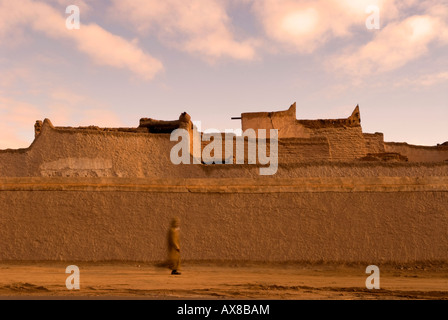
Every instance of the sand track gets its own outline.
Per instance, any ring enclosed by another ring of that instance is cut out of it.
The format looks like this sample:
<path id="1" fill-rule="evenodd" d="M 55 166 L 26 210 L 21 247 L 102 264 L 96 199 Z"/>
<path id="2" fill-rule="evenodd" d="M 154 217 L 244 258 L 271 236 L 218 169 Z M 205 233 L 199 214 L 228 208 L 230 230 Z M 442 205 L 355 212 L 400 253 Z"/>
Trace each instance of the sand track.
<path id="1" fill-rule="evenodd" d="M 16 263 L 0 263 L 0 299 L 19 298 L 97 298 L 168 299 L 439 299 L 448 300 L 448 268 L 442 265 L 436 266 L 381 266 L 380 290 L 369 290 L 365 288 L 366 277 L 365 266 L 317 265 L 295 264 L 282 265 L 191 263 L 184 264 L 182 276 L 171 276 L 167 269 L 151 264 L 125 263 L 82 263 L 44 262 L 35 263 L 18 262 Z M 65 285 L 65 280 L 69 275 L 65 273 L 65 268 L 70 264 L 76 264 L 80 269 L 80 290 L 68 290 Z"/>

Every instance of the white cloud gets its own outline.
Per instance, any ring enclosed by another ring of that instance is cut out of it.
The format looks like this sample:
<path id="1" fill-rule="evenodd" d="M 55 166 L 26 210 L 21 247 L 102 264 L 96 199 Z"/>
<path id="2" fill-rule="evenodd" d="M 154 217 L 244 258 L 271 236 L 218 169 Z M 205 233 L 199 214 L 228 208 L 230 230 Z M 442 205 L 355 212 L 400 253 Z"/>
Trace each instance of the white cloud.
<path id="1" fill-rule="evenodd" d="M 27 26 L 36 31 L 41 32 L 47 36 L 56 39 L 70 39 L 75 42 L 78 49 L 89 56 L 96 64 L 109 66 L 119 68 L 127 69 L 144 79 L 148 80 L 152 79 L 155 75 L 163 70 L 163 66 L 161 62 L 145 52 L 136 45 L 134 41 L 129 41 L 123 38 L 113 34 L 95 24 L 81 24 L 81 30 L 68 30 L 65 26 L 65 11 L 59 12 L 49 5 L 45 3 L 37 1 L 23 0 L 18 1 L 0 0 L 0 39 L 5 38 L 11 32 L 16 32 Z"/>
<path id="2" fill-rule="evenodd" d="M 114 35 L 94 24 L 83 26 L 78 32 L 74 31 L 74 37 L 77 42 L 79 50 L 89 55 L 97 64 L 128 69 L 143 79 L 150 80 L 158 73 L 163 70 L 163 66 L 161 62 L 144 52 L 133 43 L 135 42 L 130 42 L 118 36 Z"/>
<path id="3" fill-rule="evenodd" d="M 59 9 L 60 8 L 64 9 L 68 6 L 73 5 L 75 5 L 79 7 L 83 17 L 87 14 L 91 13 L 91 7 L 92 6 L 88 5 L 97 0 L 49 0 L 45 0 L 46 3 L 52 4 L 52 6 L 57 5 Z"/>
<path id="4" fill-rule="evenodd" d="M 429 52 L 431 44 L 448 44 L 448 28 L 446 22 L 448 18 L 448 7 L 443 0 L 420 1 L 414 0 L 319 0 L 315 1 L 307 0 L 259 0 L 253 2 L 253 10 L 264 29 L 266 35 L 272 43 L 267 45 L 277 49 L 268 51 L 276 53 L 283 52 L 305 54 L 312 54 L 331 40 L 338 39 L 342 41 L 342 49 L 337 55 L 321 58 L 324 64 L 330 72 L 339 72 L 362 76 L 379 73 L 388 72 L 401 67 Z M 368 14 L 365 9 L 372 5 L 377 6 L 380 10 L 380 30 L 376 31 L 367 30 L 365 25 Z M 362 44 L 347 45 L 347 40 L 353 39 L 359 42 L 360 32 L 364 32 L 364 37 L 369 42 Z"/>
<path id="5" fill-rule="evenodd" d="M 441 83 L 448 82 L 448 72 L 440 72 L 438 73 L 421 75 L 413 78 L 406 78 L 395 84 L 395 86 L 400 87 L 405 86 L 428 87 L 436 85 Z"/>
<path id="6" fill-rule="evenodd" d="M 50 101 L 45 117 L 50 119 L 55 126 L 84 126 L 93 125 L 103 127 L 115 127 L 122 126 L 123 123 L 118 115 L 102 102 L 87 96 L 74 92 L 69 89 L 62 87 L 56 87 L 48 97 Z"/>
<path id="7" fill-rule="evenodd" d="M 92 98 L 74 92 L 69 89 L 62 87 L 54 87 L 52 92 L 43 97 L 46 102 L 44 107 L 38 104 L 27 103 L 21 96 L 14 96 L 0 91 L 0 149 L 12 148 L 12 149 L 29 147 L 34 138 L 34 124 L 36 120 L 42 120 L 45 118 L 49 118 L 55 126 L 83 126 L 94 125 L 102 127 L 118 127 L 124 124 L 117 113 L 113 111 L 106 105 Z"/>
<path id="8" fill-rule="evenodd" d="M 332 38 L 348 37 L 352 35 L 352 28 L 365 28 L 365 21 L 368 16 L 365 11 L 369 5 L 377 5 L 380 9 L 390 13 L 392 12 L 385 9 L 390 5 L 390 1 L 378 0 L 319 0 L 315 1 L 307 0 L 260 0 L 254 2 L 253 6 L 254 12 L 261 23 L 268 38 L 281 45 L 281 48 L 287 51 L 308 54 L 313 52 Z"/>
<path id="9" fill-rule="evenodd" d="M 339 55 L 333 58 L 330 63 L 332 69 L 339 70 L 350 74 L 362 76 L 376 73 L 388 72 L 401 67 L 414 60 L 428 53 L 431 44 L 438 42 L 443 44 L 447 42 L 441 36 L 447 27 L 443 20 L 437 17 L 426 15 L 418 15 L 409 17 L 402 21 L 391 23 L 381 30 L 377 34 L 372 41 L 358 48 Z"/>
<path id="10" fill-rule="evenodd" d="M 30 143 L 29 139 L 33 134 L 35 120 L 40 118 L 41 114 L 36 106 L 33 105 L 26 102 L 16 100 L 5 96 L 0 91 L 0 112 L 1 122 L 0 129 L 0 149 L 13 148 L 21 148 L 28 147 Z"/>
<path id="11" fill-rule="evenodd" d="M 155 33 L 161 41 L 189 53 L 200 55 L 212 60 L 224 57 L 242 60 L 250 60 L 254 58 L 256 41 L 252 39 L 238 40 L 234 31 L 223 1 L 215 0 L 209 0 L 205 1 L 197 0 L 186 1 L 182 0 L 140 0 L 128 1 L 114 0 L 110 12 L 115 18 L 127 24 L 132 24 L 141 34 Z"/>

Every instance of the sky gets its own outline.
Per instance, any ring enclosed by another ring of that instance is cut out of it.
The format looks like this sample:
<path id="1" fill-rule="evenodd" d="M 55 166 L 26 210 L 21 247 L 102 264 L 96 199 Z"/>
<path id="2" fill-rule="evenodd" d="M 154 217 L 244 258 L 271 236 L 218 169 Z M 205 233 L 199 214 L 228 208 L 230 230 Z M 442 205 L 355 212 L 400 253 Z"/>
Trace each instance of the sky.
<path id="1" fill-rule="evenodd" d="M 201 129 L 239 129 L 242 123 L 230 119 L 246 112 L 286 110 L 292 103 L 297 102 L 297 119 L 320 119 L 347 118 L 359 103 L 364 133 L 384 132 L 385 140 L 421 145 L 434 145 L 448 141 L 448 0 L 417 1 L 413 0 L 158 0 L 0 0 L 0 149 L 29 147 L 34 138 L 34 124 L 36 120 L 50 119 L 55 126 L 137 127 L 142 116 L 163 120 L 176 120 L 183 111 L 188 112 L 194 121 L 201 121 Z M 79 7 L 79 29 L 67 28 L 67 23 L 73 26 L 73 11 L 65 12 L 70 4 Z M 376 23 L 379 28 L 367 28 Z"/>

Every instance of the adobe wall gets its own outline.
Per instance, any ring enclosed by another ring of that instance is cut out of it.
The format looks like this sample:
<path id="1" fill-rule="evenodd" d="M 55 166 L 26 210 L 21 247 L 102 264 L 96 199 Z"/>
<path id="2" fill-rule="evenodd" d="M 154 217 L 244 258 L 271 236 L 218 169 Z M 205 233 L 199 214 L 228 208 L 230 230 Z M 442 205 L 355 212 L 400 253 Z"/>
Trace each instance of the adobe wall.
<path id="1" fill-rule="evenodd" d="M 85 177 L 174 178 L 259 178 L 259 167 L 254 165 L 173 165 L 169 157 L 170 151 L 175 142 L 170 142 L 168 134 L 135 133 L 68 130 L 57 130 L 44 125 L 41 133 L 28 149 L 0 151 L 0 177 L 25 177 L 29 176 L 42 177 Z M 349 162 L 337 162 L 325 161 L 330 151 L 324 137 L 309 139 L 281 139 L 279 143 L 280 162 L 278 172 L 272 178 L 361 176 L 448 176 L 448 163 L 394 163 L 353 161 Z"/>
<path id="2" fill-rule="evenodd" d="M 298 138 L 289 138 L 279 139 L 278 154 L 278 159 L 279 163 L 286 164 L 292 164 L 300 162 L 319 161 L 331 160 L 331 154 L 329 142 L 327 138 L 323 137 L 317 137 L 315 138 L 302 139 Z"/>
<path id="3" fill-rule="evenodd" d="M 292 164 L 301 162 L 318 161 L 328 161 L 331 159 L 330 146 L 327 138 L 323 137 L 317 137 L 315 138 L 282 138 L 278 140 L 277 153 L 278 151 L 278 162 L 284 164 Z M 253 144 L 256 155 L 258 148 L 258 141 L 255 139 L 245 139 L 243 148 L 244 152 L 244 163 L 248 164 L 248 147 L 249 143 Z M 236 149 L 238 143 L 242 143 L 241 137 L 239 142 L 234 138 L 232 145 L 230 142 L 231 148 L 233 145 L 233 156 L 232 163 L 237 164 L 237 154 Z M 226 147 L 225 136 L 223 133 L 222 138 L 222 157 L 220 159 L 221 163 L 225 163 L 226 157 Z M 270 142 L 268 139 L 265 144 L 267 157 L 268 155 L 269 157 L 271 148 Z M 202 152 L 210 142 L 208 141 L 201 141 Z M 211 156 L 214 156 L 213 152 Z"/>
<path id="4" fill-rule="evenodd" d="M 385 152 L 396 152 L 408 157 L 409 161 L 414 162 L 448 162 L 448 146 L 436 146 L 432 147 L 428 146 L 422 146 L 410 145 L 406 143 L 400 143 L 389 142 L 385 143 Z"/>
<path id="5" fill-rule="evenodd" d="M 320 120 L 296 120 L 296 104 L 294 103 L 287 111 L 273 112 L 245 113 L 241 115 L 243 131 L 250 129 L 258 130 L 261 129 L 278 129 L 278 134 L 279 138 L 297 138 L 302 139 L 313 138 L 323 138 L 327 139 L 330 147 L 330 159 L 335 161 L 359 159 L 367 155 L 369 149 L 381 148 L 378 140 L 380 135 L 367 135 L 363 134 L 360 121 L 359 107 L 356 107 L 351 116 L 346 119 Z"/>
<path id="6" fill-rule="evenodd" d="M 366 152 L 369 153 L 384 153 L 385 151 L 384 141 L 384 137 L 383 133 L 376 133 L 372 134 L 368 133 L 363 133 L 363 135 L 365 142 Z"/>
<path id="7" fill-rule="evenodd" d="M 163 261 L 166 256 L 166 232 L 171 218 L 178 215 L 181 219 L 182 255 L 183 260 L 222 260 L 335 262 L 404 263 L 419 261 L 448 261 L 448 178 L 369 178 L 234 179 L 177 179 L 69 178 L 0 178 L 0 260 L 49 260 L 82 261 L 124 260 L 131 261 Z"/>
<path id="8" fill-rule="evenodd" d="M 57 130 L 45 125 L 42 132 L 28 149 L 0 151 L 0 177 L 117 177 L 140 178 L 259 178 L 259 167 L 255 165 L 173 165 L 169 157 L 172 146 L 178 142 L 170 142 L 168 134 L 133 133 L 71 130 Z M 349 162 L 337 162 L 325 161 L 331 151 L 324 137 L 309 139 L 281 139 L 279 143 L 280 163 L 277 173 L 270 178 L 323 177 L 410 176 L 448 176 L 448 163 L 394 163 L 353 161 Z"/>
<path id="9" fill-rule="evenodd" d="M 337 128 L 321 128 L 313 130 L 312 137 L 316 137 L 323 136 L 327 138 L 329 142 L 330 148 L 331 159 L 335 161 L 348 160 L 355 160 L 364 157 L 367 153 L 366 144 L 361 127 L 339 127 Z"/>
<path id="10" fill-rule="evenodd" d="M 182 218 L 183 258 L 189 260 L 315 261 L 374 262 L 378 261 L 405 262 L 421 260 L 448 260 L 447 214 L 448 163 L 392 163 L 355 161 L 339 162 L 321 160 L 296 162 L 282 161 L 275 176 L 260 177 L 258 165 L 173 165 L 169 159 L 170 149 L 177 142 L 169 142 L 169 134 L 161 134 L 92 130 L 60 130 L 44 124 L 40 134 L 29 149 L 0 151 L 0 260 L 114 260 L 159 261 L 165 258 L 165 234 L 170 218 L 177 215 Z M 320 148 L 323 159 L 330 152 L 325 138 L 305 139 L 309 146 L 301 139 L 280 140 L 279 150 L 289 150 L 286 155 L 302 154 L 313 153 Z"/>
<path id="11" fill-rule="evenodd" d="M 118 177 L 156 177 L 164 170 L 171 170 L 175 175 L 178 168 L 170 163 L 170 151 L 175 142 L 170 142 L 170 134 L 159 134 L 120 132 L 116 131 L 108 132 L 97 130 L 55 129 L 48 123 L 44 123 L 41 132 L 28 149 L 12 150 L 0 150 L 0 176 L 66 176 L 99 177 L 109 176 Z"/>
<path id="12" fill-rule="evenodd" d="M 253 129 L 257 132 L 258 129 L 266 129 L 266 136 L 269 137 L 269 129 L 278 129 L 278 138 L 309 138 L 312 131 L 304 126 L 298 123 L 296 119 L 296 106 L 294 103 L 287 111 L 273 112 L 244 113 L 241 115 L 242 125 L 242 130 L 243 132 L 249 129 Z"/>

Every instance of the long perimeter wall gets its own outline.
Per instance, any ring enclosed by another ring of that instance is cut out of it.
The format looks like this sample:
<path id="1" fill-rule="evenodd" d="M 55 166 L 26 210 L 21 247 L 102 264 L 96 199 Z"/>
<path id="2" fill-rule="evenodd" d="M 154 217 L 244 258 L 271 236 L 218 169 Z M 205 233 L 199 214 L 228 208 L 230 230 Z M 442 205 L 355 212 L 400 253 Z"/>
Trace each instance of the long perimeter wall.
<path id="1" fill-rule="evenodd" d="M 300 261 L 317 262 L 321 261 L 378 263 L 383 262 L 448 261 L 448 177 L 349 177 L 254 179 L 137 179 L 115 178 L 50 178 L 40 177 L 0 178 L 0 260 L 44 260 L 87 261 L 121 260 L 136 261 L 163 261 L 166 255 L 166 234 L 170 219 L 175 216 L 181 217 L 182 258 L 188 260 Z"/>

